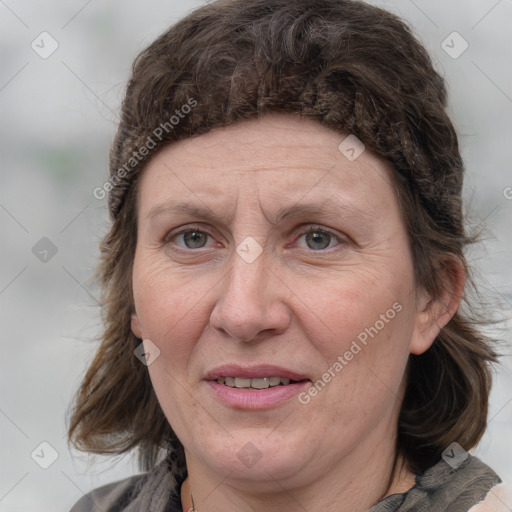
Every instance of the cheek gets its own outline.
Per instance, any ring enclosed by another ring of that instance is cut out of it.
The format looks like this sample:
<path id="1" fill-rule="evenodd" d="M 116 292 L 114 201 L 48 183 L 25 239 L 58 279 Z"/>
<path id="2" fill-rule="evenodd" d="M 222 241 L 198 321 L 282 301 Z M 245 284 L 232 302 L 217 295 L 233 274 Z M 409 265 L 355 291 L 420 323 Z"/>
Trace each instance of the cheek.
<path id="1" fill-rule="evenodd" d="M 397 260 L 397 264 L 390 264 L 374 272 L 354 269 L 327 280 L 319 288 L 312 288 L 299 281 L 295 282 L 295 292 L 306 298 L 302 311 L 296 313 L 300 327 L 314 346 L 319 362 L 317 378 L 326 383 L 330 391 L 321 394 L 326 404 L 335 404 L 330 413 L 334 417 L 344 408 L 349 407 L 355 415 L 363 401 L 378 408 L 394 402 L 398 394 L 409 353 L 409 344 L 413 331 L 415 316 L 412 288 L 412 266 L 407 261 Z"/>
<path id="2" fill-rule="evenodd" d="M 402 339 L 404 334 L 402 327 L 411 322 L 409 302 L 411 282 L 402 274 L 400 279 L 393 279 L 389 269 L 380 269 L 379 273 L 372 273 L 356 271 L 342 273 L 324 281 L 318 286 L 298 280 L 292 284 L 295 295 L 301 298 L 302 306 L 300 311 L 296 311 L 296 318 L 310 334 L 312 339 L 324 344 L 326 350 L 330 347 L 342 348 L 348 342 L 361 334 L 360 338 L 364 343 L 364 338 L 369 336 L 368 332 L 389 336 L 401 334 Z"/>
<path id="3" fill-rule="evenodd" d="M 201 306 L 207 298 L 207 292 L 213 288 L 213 281 L 211 285 L 206 274 L 200 280 L 188 277 L 184 279 L 177 272 L 164 262 L 159 261 L 155 262 L 150 258 L 139 258 L 135 258 L 133 276 L 133 288 L 135 307 L 144 339 L 148 338 L 158 346 L 164 359 L 169 358 L 172 365 L 179 366 L 183 358 L 188 358 L 194 342 L 200 336 L 205 320 L 204 312 L 201 314 Z M 172 352 L 172 360 L 168 357 Z"/>

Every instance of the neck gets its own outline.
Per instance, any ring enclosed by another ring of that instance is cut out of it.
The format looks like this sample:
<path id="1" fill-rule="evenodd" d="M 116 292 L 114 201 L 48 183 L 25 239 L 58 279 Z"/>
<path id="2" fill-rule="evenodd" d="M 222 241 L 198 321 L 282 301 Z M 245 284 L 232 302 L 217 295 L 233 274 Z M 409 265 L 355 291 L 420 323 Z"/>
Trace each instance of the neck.
<path id="1" fill-rule="evenodd" d="M 194 507 L 192 500 L 190 484 L 189 477 L 183 483 L 181 489 L 181 499 L 183 512 L 187 512 Z"/>
<path id="2" fill-rule="evenodd" d="M 385 447 L 380 443 L 375 444 L 370 442 L 363 449 L 359 448 L 348 454 L 338 466 L 326 472 L 319 471 L 316 479 L 311 482 L 311 474 L 307 486 L 297 478 L 294 482 L 287 480 L 279 480 L 269 475 L 268 481 L 256 492 L 245 487 L 238 482 L 234 473 L 220 475 L 216 472 L 207 470 L 187 452 L 187 465 L 190 477 L 182 486 L 182 500 L 184 512 L 192 509 L 191 490 L 197 512 L 208 512 L 219 510 L 230 512 L 291 512 L 301 508 L 313 512 L 363 512 L 382 499 L 392 494 L 406 492 L 415 484 L 414 475 L 402 466 L 403 458 L 394 456 L 394 441 Z"/>

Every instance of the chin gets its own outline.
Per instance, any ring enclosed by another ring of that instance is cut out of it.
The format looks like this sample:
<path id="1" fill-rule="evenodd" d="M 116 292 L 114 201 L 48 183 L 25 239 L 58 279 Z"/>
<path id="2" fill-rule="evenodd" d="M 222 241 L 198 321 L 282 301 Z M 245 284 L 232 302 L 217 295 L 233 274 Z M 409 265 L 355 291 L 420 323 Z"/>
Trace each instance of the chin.
<path id="1" fill-rule="evenodd" d="M 251 490 L 283 490 L 275 481 L 292 480 L 298 477 L 302 469 L 307 466 L 315 451 L 310 444 L 305 433 L 301 436 L 297 433 L 285 436 L 273 434 L 266 429 L 259 432 L 243 433 L 224 436 L 220 440 L 214 436 L 204 440 L 195 452 L 201 454 L 201 462 L 228 480 L 237 481 L 237 486 L 244 487 L 244 481 Z"/>

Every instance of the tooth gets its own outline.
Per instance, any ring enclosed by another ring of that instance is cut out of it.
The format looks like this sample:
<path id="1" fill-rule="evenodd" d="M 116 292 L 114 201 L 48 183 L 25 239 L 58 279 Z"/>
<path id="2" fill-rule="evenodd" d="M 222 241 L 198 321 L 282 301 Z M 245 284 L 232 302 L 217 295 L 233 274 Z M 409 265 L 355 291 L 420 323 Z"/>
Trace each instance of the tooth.
<path id="1" fill-rule="evenodd" d="M 236 378 L 235 377 L 234 382 L 235 387 L 240 388 L 247 388 L 251 387 L 251 379 L 243 378 Z"/>
<path id="2" fill-rule="evenodd" d="M 255 378 L 251 379 L 251 387 L 258 389 L 265 389 L 269 387 L 269 379 L 267 378 Z"/>
<path id="3" fill-rule="evenodd" d="M 289 378 L 272 377 L 256 378 L 251 379 L 238 377 L 220 377 L 217 379 L 217 383 L 226 385 L 230 387 L 242 388 L 265 389 L 277 386 L 281 384 L 283 385 L 287 385 L 291 382 Z"/>

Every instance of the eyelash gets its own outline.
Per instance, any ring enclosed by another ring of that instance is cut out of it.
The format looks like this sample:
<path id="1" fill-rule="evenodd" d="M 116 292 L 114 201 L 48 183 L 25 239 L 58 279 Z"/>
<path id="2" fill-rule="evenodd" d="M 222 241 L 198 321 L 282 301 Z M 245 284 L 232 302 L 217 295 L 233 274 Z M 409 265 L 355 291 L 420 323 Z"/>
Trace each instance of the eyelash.
<path id="1" fill-rule="evenodd" d="M 209 231 L 201 226 L 197 225 L 190 225 L 185 228 L 175 233 L 170 233 L 165 237 L 164 242 L 165 246 L 178 236 L 190 232 L 197 232 L 204 233 L 214 238 L 213 234 Z M 320 233 L 327 234 L 334 238 L 341 244 L 347 243 L 347 240 L 342 239 L 342 238 L 329 230 L 319 226 L 313 225 L 306 230 L 299 232 L 297 239 L 310 233 Z M 184 252 L 198 251 L 206 247 L 195 248 L 197 249 L 189 248 L 184 248 L 174 244 L 177 248 L 176 250 Z M 324 253 L 334 248 L 328 248 L 316 250 L 312 249 L 305 249 L 317 253 Z"/>

